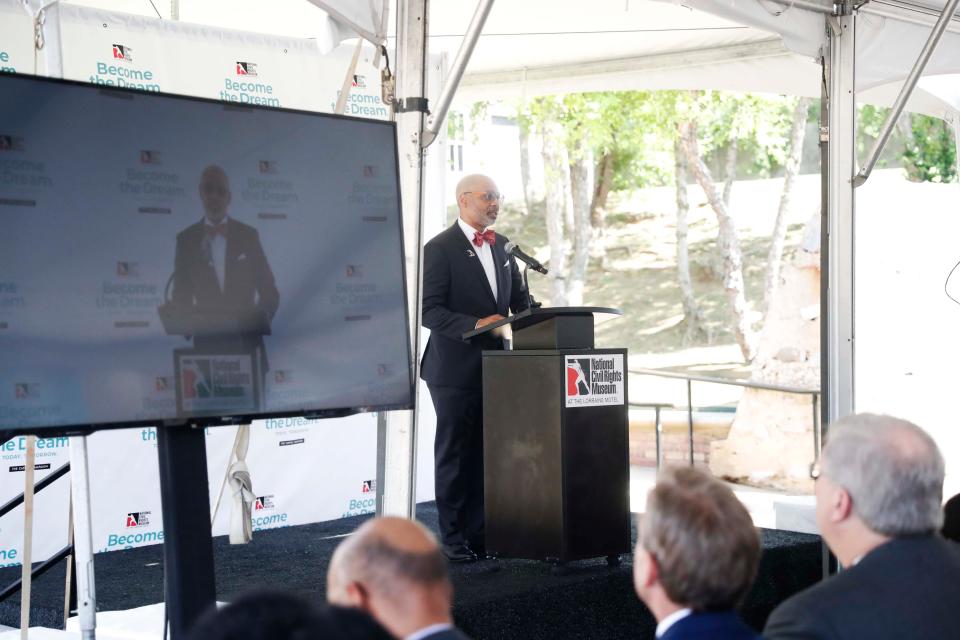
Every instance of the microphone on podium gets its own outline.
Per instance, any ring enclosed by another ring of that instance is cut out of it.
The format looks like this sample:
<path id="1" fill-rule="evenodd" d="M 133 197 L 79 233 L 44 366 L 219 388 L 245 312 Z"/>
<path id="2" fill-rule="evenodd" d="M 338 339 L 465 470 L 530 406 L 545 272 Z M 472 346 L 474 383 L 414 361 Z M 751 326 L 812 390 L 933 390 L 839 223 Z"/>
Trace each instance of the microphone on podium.
<path id="1" fill-rule="evenodd" d="M 507 254 L 512 256 L 520 260 L 536 271 L 542 274 L 547 274 L 548 270 L 538 261 L 534 258 L 528 255 L 521 250 L 517 244 L 511 241 L 506 244 L 504 248 Z"/>

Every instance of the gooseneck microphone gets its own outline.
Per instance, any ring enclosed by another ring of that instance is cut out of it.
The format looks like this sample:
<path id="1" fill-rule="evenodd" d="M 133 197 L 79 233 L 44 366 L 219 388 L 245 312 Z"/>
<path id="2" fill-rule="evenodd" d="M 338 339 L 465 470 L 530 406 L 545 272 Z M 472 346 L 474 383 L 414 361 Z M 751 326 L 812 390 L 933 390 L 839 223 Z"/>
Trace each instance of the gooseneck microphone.
<path id="1" fill-rule="evenodd" d="M 506 253 L 520 260 L 536 271 L 542 274 L 547 274 L 548 270 L 539 261 L 523 252 L 516 243 L 510 241 L 504 247 Z"/>

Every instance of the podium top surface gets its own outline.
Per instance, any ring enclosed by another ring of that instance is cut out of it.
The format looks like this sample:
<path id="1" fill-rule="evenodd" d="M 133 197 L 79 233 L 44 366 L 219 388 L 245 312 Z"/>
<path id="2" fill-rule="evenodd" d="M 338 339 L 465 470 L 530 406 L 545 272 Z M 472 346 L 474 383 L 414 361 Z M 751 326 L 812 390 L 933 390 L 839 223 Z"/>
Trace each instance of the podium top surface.
<path id="1" fill-rule="evenodd" d="M 554 317 L 563 316 L 608 315 L 618 316 L 622 315 L 622 311 L 616 308 L 602 307 L 538 307 L 528 309 L 477 329 L 464 333 L 461 338 L 465 340 L 487 333 L 508 324 L 518 323 L 524 326 L 528 326 Z"/>

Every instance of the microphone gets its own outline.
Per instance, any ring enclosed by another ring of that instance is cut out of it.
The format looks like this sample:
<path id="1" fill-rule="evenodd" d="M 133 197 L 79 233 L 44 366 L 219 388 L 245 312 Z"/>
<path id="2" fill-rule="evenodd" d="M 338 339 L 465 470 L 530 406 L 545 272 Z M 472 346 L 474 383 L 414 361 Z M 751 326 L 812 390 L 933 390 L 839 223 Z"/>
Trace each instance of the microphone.
<path id="1" fill-rule="evenodd" d="M 521 250 L 516 243 L 511 241 L 506 244 L 504 248 L 507 254 L 512 256 L 520 260 L 536 271 L 542 274 L 547 274 L 548 270 L 534 258 L 528 255 Z"/>

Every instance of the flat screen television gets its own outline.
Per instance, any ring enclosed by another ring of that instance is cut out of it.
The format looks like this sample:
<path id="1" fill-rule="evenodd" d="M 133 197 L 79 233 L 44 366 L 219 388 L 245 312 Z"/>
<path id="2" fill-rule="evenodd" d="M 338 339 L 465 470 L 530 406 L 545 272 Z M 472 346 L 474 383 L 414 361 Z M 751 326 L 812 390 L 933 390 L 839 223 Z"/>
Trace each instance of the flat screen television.
<path id="1" fill-rule="evenodd" d="M 269 416 L 324 416 L 412 407 L 412 389 L 395 126 L 388 122 L 118 89 L 12 74 L 0 75 L 0 432 L 69 432 L 114 426 L 236 423 Z"/>

